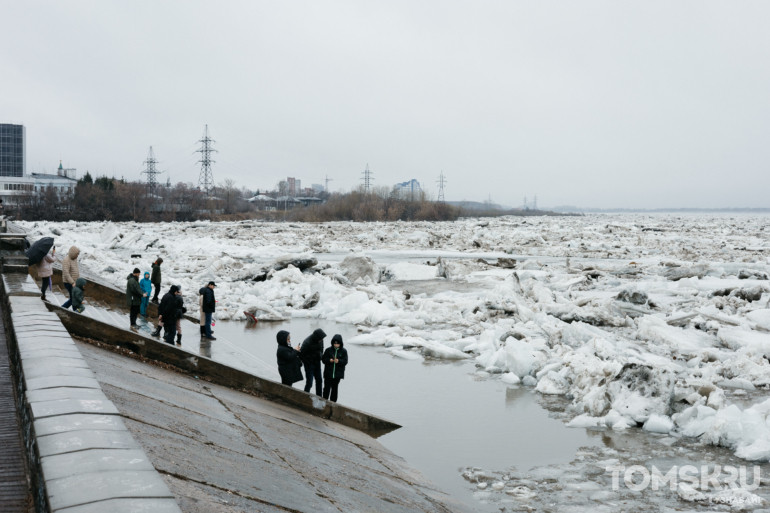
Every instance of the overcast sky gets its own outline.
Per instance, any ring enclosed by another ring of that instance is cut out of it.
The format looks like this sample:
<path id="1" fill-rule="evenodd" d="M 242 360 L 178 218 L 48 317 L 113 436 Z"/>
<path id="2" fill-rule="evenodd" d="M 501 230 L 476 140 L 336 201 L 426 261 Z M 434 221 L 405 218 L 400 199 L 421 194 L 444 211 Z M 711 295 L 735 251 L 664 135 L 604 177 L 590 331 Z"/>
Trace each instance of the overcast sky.
<path id="1" fill-rule="evenodd" d="M 207 123 L 217 151 L 213 172 L 216 184 L 228 179 L 251 189 L 274 188 L 278 181 L 292 175 L 308 186 L 329 177 L 331 191 L 348 191 L 360 185 L 367 162 L 377 187 L 415 178 L 435 197 L 440 172 L 446 176 L 445 199 L 491 201 L 516 206 L 537 194 L 539 206 L 658 208 L 663 207 L 770 207 L 770 2 L 763 1 L 426 1 L 153 1 L 0 0 L 0 121 L 26 125 L 28 172 L 53 171 L 60 162 L 79 171 L 138 180 L 150 145 L 170 181 L 198 183 L 197 143 Z"/>

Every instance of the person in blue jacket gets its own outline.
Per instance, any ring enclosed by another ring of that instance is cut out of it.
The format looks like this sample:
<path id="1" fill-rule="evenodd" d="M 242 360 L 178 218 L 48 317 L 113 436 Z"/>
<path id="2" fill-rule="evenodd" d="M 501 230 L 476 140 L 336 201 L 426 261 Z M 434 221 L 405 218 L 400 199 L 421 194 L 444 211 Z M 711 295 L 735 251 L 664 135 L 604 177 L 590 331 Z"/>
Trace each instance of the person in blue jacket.
<path id="1" fill-rule="evenodd" d="M 345 369 L 348 362 L 348 357 L 341 335 L 335 334 L 332 338 L 330 347 L 325 350 L 322 357 L 322 361 L 324 365 L 324 376 L 323 397 L 333 402 L 337 402 L 339 381 L 344 378 Z"/>
<path id="2" fill-rule="evenodd" d="M 140 313 L 143 317 L 147 317 L 147 308 L 150 298 L 152 291 L 153 284 L 150 280 L 150 272 L 146 271 L 143 278 L 139 283 L 140 287 L 145 294 L 142 298 L 140 309 Z"/>

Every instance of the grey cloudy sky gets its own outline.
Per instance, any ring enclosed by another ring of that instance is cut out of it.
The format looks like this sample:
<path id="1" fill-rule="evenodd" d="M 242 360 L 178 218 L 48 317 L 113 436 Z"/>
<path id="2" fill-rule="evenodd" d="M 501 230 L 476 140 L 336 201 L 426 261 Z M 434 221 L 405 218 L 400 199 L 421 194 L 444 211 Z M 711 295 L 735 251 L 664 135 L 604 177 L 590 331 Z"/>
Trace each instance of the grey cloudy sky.
<path id="1" fill-rule="evenodd" d="M 138 180 L 150 144 L 171 181 L 197 183 L 199 171 L 195 151 L 205 123 L 216 142 L 215 182 L 231 179 L 248 189 L 273 188 L 280 179 L 294 175 L 306 185 L 331 177 L 330 190 L 347 191 L 359 185 L 367 162 L 379 187 L 415 178 L 435 197 L 440 171 L 447 177 L 446 197 L 517 205 L 537 194 L 539 206 L 574 205 L 582 207 L 770 207 L 770 2 L 762 1 L 415 1 L 34 1 L 0 0 L 0 121 L 26 125 L 28 171 L 52 171 L 62 159 L 65 167 Z"/>

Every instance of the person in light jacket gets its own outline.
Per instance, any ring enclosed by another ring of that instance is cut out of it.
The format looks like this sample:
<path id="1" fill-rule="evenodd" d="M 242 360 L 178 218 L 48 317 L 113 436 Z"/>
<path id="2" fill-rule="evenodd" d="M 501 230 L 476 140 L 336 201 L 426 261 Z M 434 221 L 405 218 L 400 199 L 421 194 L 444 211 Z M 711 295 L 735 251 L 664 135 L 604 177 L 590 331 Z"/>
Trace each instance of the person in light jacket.
<path id="1" fill-rule="evenodd" d="M 152 284 L 150 280 L 150 272 L 145 271 L 143 279 L 139 283 L 140 287 L 145 295 L 142 298 L 140 309 L 140 315 L 147 318 L 147 309 L 149 302 L 150 296 L 152 292 Z"/>
<path id="2" fill-rule="evenodd" d="M 46 254 L 38 264 L 38 276 L 42 279 L 41 288 L 42 293 L 41 298 L 43 301 L 47 301 L 46 296 L 46 291 L 52 289 L 52 283 L 51 279 L 53 272 L 53 264 L 55 261 L 55 245 L 50 254 Z"/>
<path id="3" fill-rule="evenodd" d="M 80 251 L 78 247 L 73 246 L 69 248 L 67 255 L 62 262 L 62 280 L 64 285 L 68 292 L 69 298 L 62 306 L 65 309 L 70 307 L 72 303 L 72 290 L 75 285 L 76 280 L 80 277 L 78 261 L 77 261 Z"/>
<path id="4" fill-rule="evenodd" d="M 333 402 L 337 402 L 339 381 L 344 378 L 345 370 L 348 360 L 348 355 L 343 343 L 341 335 L 335 334 L 332 338 L 330 347 L 325 350 L 322 357 L 322 361 L 324 365 L 324 378 L 323 397 Z"/>

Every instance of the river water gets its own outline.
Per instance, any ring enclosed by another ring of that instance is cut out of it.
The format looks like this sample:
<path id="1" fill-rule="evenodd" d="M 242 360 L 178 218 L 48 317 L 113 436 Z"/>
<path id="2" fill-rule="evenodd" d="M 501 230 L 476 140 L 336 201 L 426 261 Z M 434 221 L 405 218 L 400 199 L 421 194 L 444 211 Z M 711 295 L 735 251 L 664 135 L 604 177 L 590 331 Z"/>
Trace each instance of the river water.
<path id="1" fill-rule="evenodd" d="M 473 497 L 475 487 L 462 477 L 463 470 L 469 467 L 488 469 L 517 469 L 525 471 L 532 467 L 569 462 L 580 447 L 593 446 L 600 442 L 600 436 L 583 429 L 570 429 L 538 404 L 535 394 L 528 389 L 508 386 L 493 377 L 477 371 L 473 363 L 404 359 L 395 357 L 380 348 L 347 344 L 349 363 L 339 389 L 339 403 L 394 421 L 404 427 L 378 439 L 389 449 L 401 456 L 441 489 L 451 494 L 474 511 L 500 511 L 498 506 L 483 503 Z M 303 318 L 280 323 L 220 321 L 214 326 L 216 341 L 203 343 L 199 350 L 204 355 L 266 378 L 279 380 L 276 365 L 276 333 L 282 329 L 290 331 L 294 346 L 318 327 L 327 333 L 326 346 L 334 333 L 340 333 L 345 341 L 356 334 L 356 326 Z M 184 345 L 197 341 L 197 336 L 189 340 L 185 334 Z M 303 382 L 293 385 L 301 389 Z"/>

